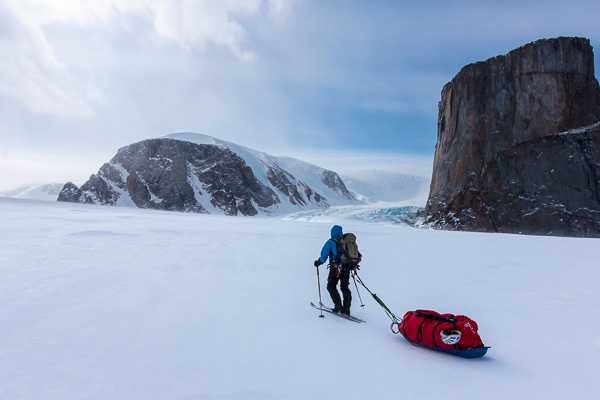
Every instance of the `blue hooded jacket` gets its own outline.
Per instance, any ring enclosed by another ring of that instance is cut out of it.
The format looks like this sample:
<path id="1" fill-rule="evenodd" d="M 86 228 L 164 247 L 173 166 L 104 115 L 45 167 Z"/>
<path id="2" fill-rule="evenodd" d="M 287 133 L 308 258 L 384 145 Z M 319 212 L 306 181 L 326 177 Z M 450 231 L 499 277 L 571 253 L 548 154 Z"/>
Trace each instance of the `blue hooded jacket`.
<path id="1" fill-rule="evenodd" d="M 332 237 L 326 241 L 322 248 L 320 257 L 318 261 L 322 264 L 326 262 L 329 256 L 330 263 L 339 262 L 338 256 L 337 245 L 336 240 L 342 237 L 343 233 L 342 227 L 338 225 L 334 225 L 331 229 L 330 233 Z"/>

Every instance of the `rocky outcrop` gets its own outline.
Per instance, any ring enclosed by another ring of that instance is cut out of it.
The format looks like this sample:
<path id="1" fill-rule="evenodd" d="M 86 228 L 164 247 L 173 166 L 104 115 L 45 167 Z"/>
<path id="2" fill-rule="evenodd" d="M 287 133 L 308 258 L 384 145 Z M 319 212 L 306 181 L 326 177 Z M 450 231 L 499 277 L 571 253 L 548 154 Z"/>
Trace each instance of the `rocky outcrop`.
<path id="1" fill-rule="evenodd" d="M 330 206 L 327 199 L 315 189 L 277 164 L 272 157 L 259 152 L 260 158 L 249 157 L 250 148 L 241 150 L 255 170 L 250 167 L 247 161 L 231 149 L 221 144 L 206 144 L 168 138 L 147 140 L 124 147 L 80 188 L 72 183 L 65 184 L 59 196 L 59 201 L 76 202 L 120 206 L 132 206 L 155 209 L 252 216 L 262 211 L 268 214 L 280 209 L 290 210 L 289 206 L 302 208 Z M 336 183 L 334 194 L 342 187 L 349 193 L 340 178 Z M 295 164 L 303 163 L 296 159 Z"/>
<path id="2" fill-rule="evenodd" d="M 82 192 L 76 185 L 71 182 L 67 182 L 63 187 L 60 192 L 58 196 L 58 201 L 67 202 L 77 202 L 80 198 L 81 200 Z"/>
<path id="3" fill-rule="evenodd" d="M 444 87 L 439 107 L 438 132 L 430 194 L 426 209 L 428 222 L 438 228 L 484 231 L 586 236 L 600 236 L 600 194 L 599 190 L 600 142 L 600 88 L 594 76 L 594 56 L 589 40 L 580 38 L 560 38 L 537 41 L 498 57 L 464 67 L 451 82 Z"/>

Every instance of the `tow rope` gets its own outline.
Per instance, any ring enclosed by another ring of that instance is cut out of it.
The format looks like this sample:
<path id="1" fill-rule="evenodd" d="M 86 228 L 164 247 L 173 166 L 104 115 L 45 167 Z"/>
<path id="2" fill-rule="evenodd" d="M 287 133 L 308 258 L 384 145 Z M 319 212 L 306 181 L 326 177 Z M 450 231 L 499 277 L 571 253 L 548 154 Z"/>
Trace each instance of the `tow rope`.
<path id="1" fill-rule="evenodd" d="M 358 281 L 368 292 L 381 307 L 392 322 L 390 328 L 393 333 L 397 335 L 400 331 L 399 329 L 399 325 L 403 319 L 397 317 L 382 300 L 379 296 L 371 291 L 365 284 L 360 277 L 356 271 L 357 270 L 353 270 L 353 275 Z"/>

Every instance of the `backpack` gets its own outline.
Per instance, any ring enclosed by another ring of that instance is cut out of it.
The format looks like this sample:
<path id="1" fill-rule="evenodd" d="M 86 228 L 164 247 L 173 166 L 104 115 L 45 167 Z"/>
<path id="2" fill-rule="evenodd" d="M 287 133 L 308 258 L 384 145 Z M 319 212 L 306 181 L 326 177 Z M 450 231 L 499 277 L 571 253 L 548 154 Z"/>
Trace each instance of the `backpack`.
<path id="1" fill-rule="evenodd" d="M 340 260 L 342 264 L 346 264 L 355 265 L 361 262 L 362 256 L 358 249 L 356 241 L 356 236 L 351 233 L 345 233 L 338 241 L 338 252 L 340 255 Z"/>

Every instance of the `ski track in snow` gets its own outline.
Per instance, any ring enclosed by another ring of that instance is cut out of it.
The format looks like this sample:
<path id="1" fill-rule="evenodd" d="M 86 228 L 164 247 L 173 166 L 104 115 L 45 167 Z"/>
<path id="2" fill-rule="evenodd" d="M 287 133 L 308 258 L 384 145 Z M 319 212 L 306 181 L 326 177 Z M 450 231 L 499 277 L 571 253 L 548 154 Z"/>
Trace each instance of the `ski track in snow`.
<path id="1" fill-rule="evenodd" d="M 0 327 L 0 399 L 378 399 L 534 399 L 600 398 L 600 387 L 596 384 L 600 348 L 598 244 L 598 240 L 433 231 L 352 221 L 344 228 L 356 232 L 364 258 L 360 277 L 399 315 L 418 307 L 469 315 L 478 322 L 484 342 L 493 347 L 484 359 L 466 360 L 412 346 L 389 330 L 389 321 L 364 290 L 362 295 L 368 307 L 360 308 L 355 294 L 353 312 L 368 323 L 356 324 L 333 317 L 320 318 L 308 302 L 317 300 L 315 268 L 311 265 L 328 233 L 330 224 L 265 218 L 230 217 L 0 198 Z M 321 267 L 322 291 L 328 303 L 325 285 L 326 270 Z"/>

